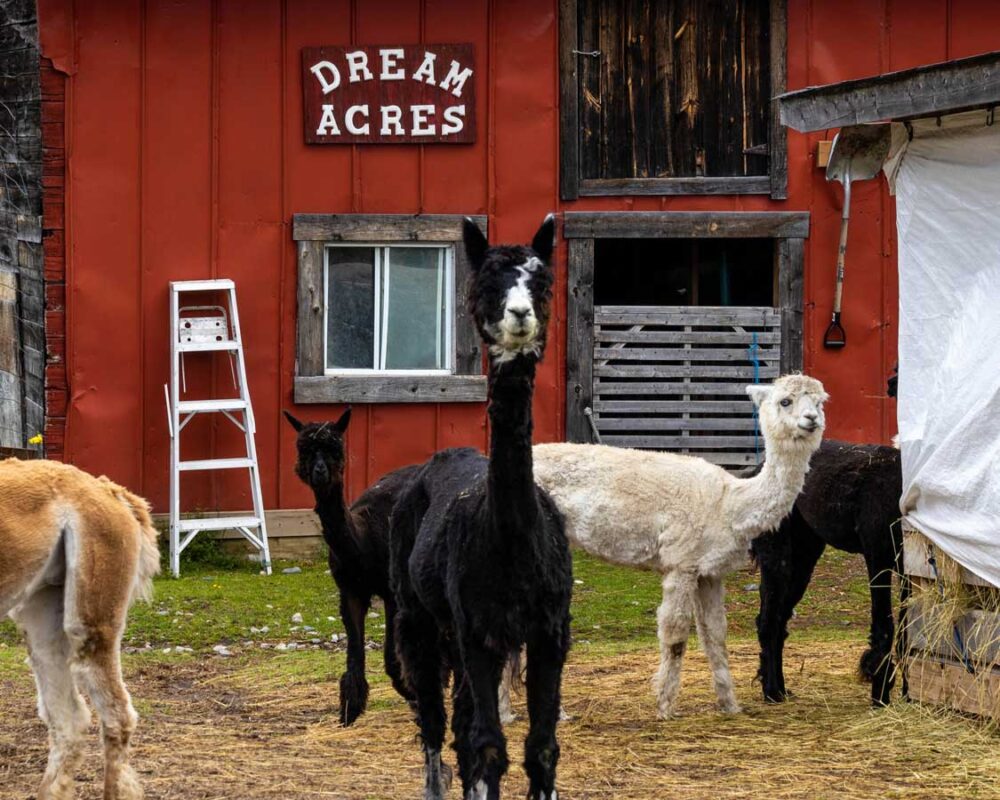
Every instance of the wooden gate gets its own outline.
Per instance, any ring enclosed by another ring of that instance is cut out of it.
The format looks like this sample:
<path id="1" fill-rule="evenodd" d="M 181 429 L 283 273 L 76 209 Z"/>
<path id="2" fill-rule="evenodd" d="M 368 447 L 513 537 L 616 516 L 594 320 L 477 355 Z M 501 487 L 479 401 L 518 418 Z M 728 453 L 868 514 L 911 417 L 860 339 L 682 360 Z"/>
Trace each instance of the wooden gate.
<path id="1" fill-rule="evenodd" d="M 593 395 L 592 420 L 603 444 L 691 453 L 727 467 L 753 465 L 763 454 L 763 441 L 756 432 L 753 408 L 744 388 L 755 381 L 769 382 L 779 375 L 781 348 L 781 311 L 770 307 L 641 306 L 594 306 Z"/>

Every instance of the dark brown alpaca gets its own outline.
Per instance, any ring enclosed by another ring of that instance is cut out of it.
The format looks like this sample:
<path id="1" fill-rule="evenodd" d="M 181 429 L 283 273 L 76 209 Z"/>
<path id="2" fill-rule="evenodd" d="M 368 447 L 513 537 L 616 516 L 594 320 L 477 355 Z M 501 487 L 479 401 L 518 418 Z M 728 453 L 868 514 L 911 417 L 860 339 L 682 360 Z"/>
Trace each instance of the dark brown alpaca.
<path id="1" fill-rule="evenodd" d="M 384 655 L 385 668 L 397 692 L 409 701 L 411 697 L 402 680 L 394 643 L 394 620 L 396 606 L 388 584 L 389 566 L 388 529 L 392 505 L 418 467 L 406 467 L 387 474 L 366 491 L 348 508 L 344 493 L 343 478 L 345 458 L 344 435 L 352 413 L 349 407 L 336 422 L 303 423 L 285 410 L 285 416 L 298 434 L 296 473 L 313 491 L 316 499 L 315 510 L 321 521 L 323 536 L 328 547 L 329 566 L 340 595 L 340 611 L 348 639 L 347 668 L 340 680 L 340 719 L 343 725 L 351 725 L 366 709 L 369 688 L 365 675 L 365 620 L 374 595 L 383 599 L 386 616 Z"/>

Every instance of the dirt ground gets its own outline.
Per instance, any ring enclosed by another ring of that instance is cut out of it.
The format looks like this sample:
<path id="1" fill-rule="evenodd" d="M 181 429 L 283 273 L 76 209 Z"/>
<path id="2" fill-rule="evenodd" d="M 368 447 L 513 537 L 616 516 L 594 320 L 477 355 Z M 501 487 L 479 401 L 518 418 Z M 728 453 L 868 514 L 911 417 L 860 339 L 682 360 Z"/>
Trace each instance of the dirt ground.
<path id="1" fill-rule="evenodd" d="M 564 706 L 573 719 L 560 725 L 559 795 L 566 800 L 598 798 L 935 798 L 1000 797 L 1000 738 L 963 718 L 903 703 L 875 713 L 868 708 L 868 689 L 854 679 L 861 641 L 789 642 L 786 658 L 788 683 L 797 696 L 784 706 L 764 705 L 752 680 L 757 661 L 754 643 L 742 639 L 732 646 L 734 675 L 745 714 L 725 718 L 714 711 L 708 666 L 698 650 L 686 660 L 682 696 L 682 719 L 657 722 L 649 682 L 658 658 L 652 648 L 615 653 L 585 646 L 575 649 L 564 678 Z M 421 758 L 410 714 L 384 682 L 373 687 L 371 709 L 353 728 L 343 729 L 336 722 L 336 675 L 323 666 L 324 653 L 243 658 L 129 659 L 127 679 L 142 717 L 132 758 L 151 800 L 230 798 L 421 798 Z M 45 764 L 45 730 L 34 713 L 34 688 L 26 672 L 0 678 L 0 798 L 30 799 Z M 525 732 L 523 698 L 516 698 L 520 720 L 507 728 L 513 766 L 504 785 L 504 796 L 523 797 L 527 788 L 519 765 Z M 79 798 L 99 798 L 97 741 L 94 735 L 80 778 Z"/>

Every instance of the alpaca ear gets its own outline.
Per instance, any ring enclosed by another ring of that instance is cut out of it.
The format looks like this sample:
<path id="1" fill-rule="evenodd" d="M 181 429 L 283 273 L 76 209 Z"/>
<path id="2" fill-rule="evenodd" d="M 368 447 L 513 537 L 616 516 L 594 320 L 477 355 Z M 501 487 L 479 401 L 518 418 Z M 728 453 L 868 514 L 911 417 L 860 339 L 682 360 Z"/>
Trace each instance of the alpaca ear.
<path id="1" fill-rule="evenodd" d="M 489 246 L 486 238 L 476 223 L 470 217 L 464 217 L 463 222 L 463 240 L 467 257 L 473 270 L 478 269 L 482 264 Z"/>
<path id="2" fill-rule="evenodd" d="M 295 430 L 296 432 L 300 432 L 304 428 L 304 423 L 303 423 L 286 410 L 283 410 L 283 414 L 288 421 Z"/>
<path id="3" fill-rule="evenodd" d="M 334 425 L 334 430 L 342 434 L 347 429 L 351 415 L 351 408 L 349 405 Z"/>
<path id="4" fill-rule="evenodd" d="M 550 264 L 554 246 L 555 220 L 555 215 L 550 213 L 545 219 L 536 233 L 532 241 L 531 247 L 543 263 Z"/>
<path id="5" fill-rule="evenodd" d="M 746 385 L 746 391 L 756 407 L 760 408 L 772 391 L 772 387 L 767 385 L 758 384 Z"/>

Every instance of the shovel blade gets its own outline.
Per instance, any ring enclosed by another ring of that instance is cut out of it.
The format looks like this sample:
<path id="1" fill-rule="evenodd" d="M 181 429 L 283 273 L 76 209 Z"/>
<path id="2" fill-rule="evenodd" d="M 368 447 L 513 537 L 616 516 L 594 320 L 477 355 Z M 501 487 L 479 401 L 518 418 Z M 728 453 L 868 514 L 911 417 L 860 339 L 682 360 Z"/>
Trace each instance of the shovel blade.
<path id="1" fill-rule="evenodd" d="M 843 127 L 833 141 L 829 160 L 826 170 L 826 179 L 840 182 L 872 179 L 878 174 L 889 152 L 891 141 L 891 130 L 889 124 L 877 124 L 873 125 L 856 125 Z"/>

